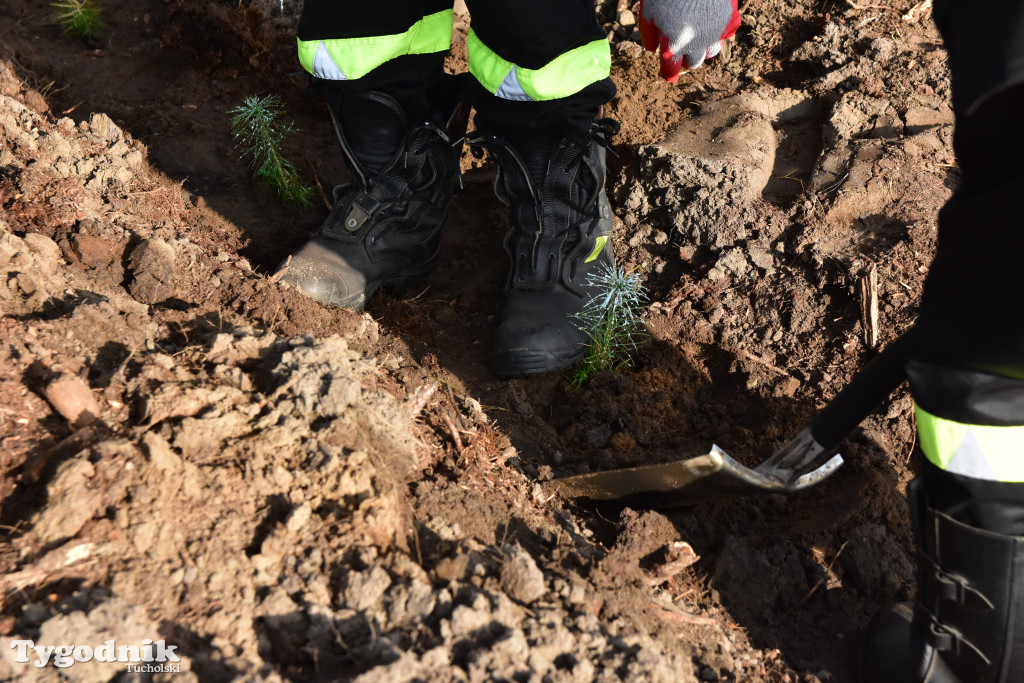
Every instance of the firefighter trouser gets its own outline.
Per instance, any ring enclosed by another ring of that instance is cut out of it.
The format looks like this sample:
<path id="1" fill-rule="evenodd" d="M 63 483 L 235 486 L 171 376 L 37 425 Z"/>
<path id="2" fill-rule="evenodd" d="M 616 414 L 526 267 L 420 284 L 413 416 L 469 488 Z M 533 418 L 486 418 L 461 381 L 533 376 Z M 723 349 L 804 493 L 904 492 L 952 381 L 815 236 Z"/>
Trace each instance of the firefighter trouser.
<path id="1" fill-rule="evenodd" d="M 592 0 L 466 0 L 473 20 L 467 40 L 468 70 L 474 78 L 473 105 L 486 120 L 499 125 L 535 127 L 573 122 L 576 127 L 585 130 L 603 105 L 616 93 L 610 77 L 610 46 L 598 24 Z M 349 0 L 306 0 L 298 29 L 299 61 L 316 79 L 344 87 L 393 88 L 408 84 L 429 82 L 440 75 L 451 40 L 454 16 L 452 0 L 400 0 L 384 4 Z"/>
<path id="2" fill-rule="evenodd" d="M 1011 535 L 1024 535 L 1024 278 L 1019 270 L 1024 249 L 1024 3 L 1014 0 L 997 0 L 982 7 L 964 0 L 934 0 L 934 16 L 949 52 L 955 117 L 954 145 L 961 173 L 960 186 L 940 213 L 937 252 L 926 280 L 918 326 L 919 349 L 907 368 L 915 400 L 919 442 L 929 462 L 923 474 L 935 506 L 974 526 Z"/>

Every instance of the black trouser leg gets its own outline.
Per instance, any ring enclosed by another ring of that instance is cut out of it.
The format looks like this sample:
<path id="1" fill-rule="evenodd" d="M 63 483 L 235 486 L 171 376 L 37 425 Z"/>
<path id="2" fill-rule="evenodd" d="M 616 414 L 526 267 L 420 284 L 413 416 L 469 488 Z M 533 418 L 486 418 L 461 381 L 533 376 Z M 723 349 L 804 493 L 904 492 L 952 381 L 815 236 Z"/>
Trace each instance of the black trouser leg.
<path id="1" fill-rule="evenodd" d="M 956 125 L 954 143 L 961 173 L 960 186 L 940 213 L 937 251 L 925 284 L 917 336 L 919 347 L 907 370 L 917 406 L 936 417 L 964 425 L 1011 427 L 1024 426 L 1024 297 L 1019 263 L 1024 252 L 1024 95 L 1024 2 L 1001 0 L 981 6 L 961 0 L 935 0 L 934 15 L 949 51 Z M 931 463 L 923 476 L 931 505 L 967 523 L 1004 534 L 1024 535 L 1024 468 L 1007 466 L 1006 447 L 965 465 L 944 464 L 926 450 Z M 929 439 L 919 418 L 922 444 Z M 1024 437 L 1018 446 L 1024 458 Z"/>
<path id="2" fill-rule="evenodd" d="M 566 52 L 604 37 L 596 18 L 593 3 L 588 0 L 528 0 L 516 2 L 469 1 L 473 29 L 484 43 L 503 58 L 525 69 L 539 69 Z M 452 8 L 451 0 L 406 0 L 388 4 L 385 12 L 379 4 L 332 0 L 306 0 L 299 24 L 298 39 L 306 41 L 399 34 L 429 14 Z M 474 81 L 473 104 L 486 120 L 500 127 L 538 128 L 555 126 L 564 134 L 582 138 L 602 106 L 614 96 L 615 88 L 610 78 L 604 78 L 564 97 L 536 102 L 511 101 L 497 96 Z M 391 60 L 354 81 L 330 81 L 315 79 L 314 88 L 329 97 L 355 89 L 377 89 L 400 95 L 404 91 L 422 89 L 423 83 L 433 83 L 440 77 L 446 52 L 423 55 L 404 55 Z M 403 102 L 411 110 L 415 103 Z"/>
<path id="3" fill-rule="evenodd" d="M 955 118 L 954 146 L 962 173 L 960 186 L 940 213 L 937 252 L 925 283 L 914 356 L 906 368 L 916 404 L 919 442 L 928 460 L 908 495 L 919 553 L 917 594 L 914 609 L 902 605 L 883 612 L 870 624 L 861 659 L 861 677 L 864 682 L 1003 683 L 1019 680 L 1024 666 L 1024 400 L 1024 298 L 1020 294 L 1019 259 L 1024 250 L 1024 227 L 1019 206 L 1024 197 L 1024 126 L 1024 2 L 1001 0 L 981 5 L 960 0 L 935 0 L 934 15 L 949 51 Z"/>
<path id="4" fill-rule="evenodd" d="M 400 0 L 385 3 L 359 2 L 352 0 L 305 0 L 297 32 L 298 39 L 302 41 L 325 40 L 390 35 L 403 33 L 426 16 L 452 8 L 452 0 Z M 424 54 L 403 55 L 385 63 L 364 76 L 353 80 L 329 80 L 313 77 L 311 89 L 314 93 L 325 97 L 336 109 L 338 100 L 346 92 L 354 90 L 384 90 L 396 98 L 409 113 L 417 114 L 428 108 L 424 93 L 441 78 L 447 50 Z"/>
<path id="5" fill-rule="evenodd" d="M 506 60 L 526 69 L 539 69 L 566 52 L 596 40 L 602 40 L 606 37 L 598 24 L 594 4 L 591 0 L 523 0 L 516 2 L 485 0 L 467 0 L 471 15 L 473 29 L 484 43 Z M 473 86 L 473 103 L 483 119 L 496 126 L 505 127 L 540 128 L 556 125 L 562 134 L 572 137 L 583 137 L 603 105 L 615 96 L 615 85 L 609 77 L 589 85 L 565 98 L 536 102 L 511 101 L 495 96 L 476 81 Z"/>
<path id="6" fill-rule="evenodd" d="M 303 40 L 353 38 L 401 33 L 425 16 L 452 8 L 453 0 L 389 0 L 385 2 L 366 2 L 362 0 L 305 0 L 298 27 L 298 39 Z"/>
<path id="7" fill-rule="evenodd" d="M 1024 298 L 1021 294 L 1020 260 L 1024 253 L 1024 222 L 1021 217 L 1024 198 L 1024 73 L 1024 4 L 1016 0 L 1001 0 L 980 5 L 962 0 L 936 0 L 933 11 L 949 52 L 956 123 L 954 146 L 961 172 L 961 185 L 939 215 L 938 248 L 925 285 L 919 324 L 921 345 L 919 357 L 932 363 L 964 366 L 1024 378 Z"/>

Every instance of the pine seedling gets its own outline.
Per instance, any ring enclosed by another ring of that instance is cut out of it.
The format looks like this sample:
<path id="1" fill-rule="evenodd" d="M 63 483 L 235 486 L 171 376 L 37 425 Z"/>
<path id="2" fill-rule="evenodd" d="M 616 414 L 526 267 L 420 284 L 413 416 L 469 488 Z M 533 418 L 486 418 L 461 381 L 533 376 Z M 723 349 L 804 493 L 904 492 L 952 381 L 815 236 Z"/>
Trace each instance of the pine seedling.
<path id="1" fill-rule="evenodd" d="M 276 95 L 262 97 L 248 96 L 243 100 L 243 104 L 228 111 L 233 116 L 232 133 L 242 157 L 248 157 L 255 176 L 271 186 L 282 201 L 307 205 L 313 190 L 304 184 L 297 170 L 281 153 L 282 141 L 297 131 L 289 124 L 285 123 L 282 103 Z"/>
<path id="2" fill-rule="evenodd" d="M 646 334 L 642 313 L 642 309 L 647 299 L 639 274 L 626 272 L 624 268 L 607 265 L 587 279 L 587 286 L 596 288 L 598 292 L 575 317 L 580 321 L 579 326 L 590 338 L 584 360 L 570 373 L 571 386 L 580 387 L 597 371 L 617 371 L 630 363 L 632 355 L 639 347 Z"/>
<path id="3" fill-rule="evenodd" d="M 102 27 L 101 14 L 100 8 L 90 0 L 58 0 L 50 4 L 57 9 L 57 19 L 65 32 L 80 39 L 86 40 L 94 38 L 99 32 Z"/>

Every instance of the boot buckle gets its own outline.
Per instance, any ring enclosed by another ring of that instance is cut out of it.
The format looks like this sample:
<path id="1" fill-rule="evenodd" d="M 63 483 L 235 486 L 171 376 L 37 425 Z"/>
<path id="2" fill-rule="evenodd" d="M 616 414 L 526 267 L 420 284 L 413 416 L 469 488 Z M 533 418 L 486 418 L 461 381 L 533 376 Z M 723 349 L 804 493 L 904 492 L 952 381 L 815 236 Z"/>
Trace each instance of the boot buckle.
<path id="1" fill-rule="evenodd" d="M 926 579 L 930 590 L 940 600 L 953 602 L 967 607 L 990 610 L 994 609 L 994 605 L 982 592 L 971 586 L 967 579 L 961 576 L 944 571 L 932 558 L 925 553 L 920 553 L 919 558 L 928 565 L 931 570 L 927 572 Z"/>
<path id="2" fill-rule="evenodd" d="M 957 631 L 941 624 L 933 620 L 929 627 L 928 639 L 933 647 L 940 651 L 947 651 L 959 658 L 968 652 L 972 652 L 983 661 L 986 666 L 991 665 L 991 660 L 977 647 Z"/>
<path id="3" fill-rule="evenodd" d="M 984 609 L 993 609 L 994 605 L 979 591 L 971 587 L 964 578 L 946 573 L 938 569 L 933 576 L 936 592 L 941 599 L 952 601 L 965 606 Z"/>
<path id="4" fill-rule="evenodd" d="M 347 210 L 339 222 L 329 221 L 322 226 L 320 233 L 328 238 L 342 239 L 357 232 L 371 219 L 381 206 L 381 202 L 362 190 L 352 198 Z"/>
<path id="5" fill-rule="evenodd" d="M 926 642 L 932 647 L 941 652 L 950 652 L 958 657 L 966 653 L 971 652 L 983 661 L 987 667 L 992 662 L 984 652 L 970 641 L 959 631 L 943 623 L 934 615 L 917 605 L 915 610 L 918 619 L 924 621 Z"/>

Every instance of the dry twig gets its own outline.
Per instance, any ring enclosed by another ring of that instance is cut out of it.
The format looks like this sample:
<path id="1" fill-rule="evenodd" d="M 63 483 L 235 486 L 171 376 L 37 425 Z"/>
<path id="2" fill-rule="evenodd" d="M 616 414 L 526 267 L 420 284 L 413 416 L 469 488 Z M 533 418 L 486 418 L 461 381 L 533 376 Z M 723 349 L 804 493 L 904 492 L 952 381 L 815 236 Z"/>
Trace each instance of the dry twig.
<path id="1" fill-rule="evenodd" d="M 330 211 L 333 207 L 333 203 L 329 198 L 318 176 L 317 169 L 310 161 L 309 164 L 313 173 L 313 176 L 319 195 L 328 211 Z"/>
<path id="2" fill-rule="evenodd" d="M 663 620 L 667 622 L 691 624 L 696 625 L 716 625 L 719 621 L 714 618 L 695 615 L 684 611 L 668 603 L 658 600 L 654 600 L 653 603 L 657 615 Z"/>
<path id="3" fill-rule="evenodd" d="M 932 0 L 921 0 L 902 17 L 903 22 L 913 23 L 930 14 L 932 7 Z"/>
<path id="4" fill-rule="evenodd" d="M 787 611 L 775 621 L 775 626 L 783 621 L 799 607 L 807 602 L 820 587 L 832 575 L 832 568 L 835 563 L 849 542 L 845 541 L 825 568 L 824 574 L 801 600 Z"/>
<path id="5" fill-rule="evenodd" d="M 862 327 L 864 328 L 865 342 L 869 348 L 877 348 L 879 336 L 878 323 L 879 310 L 878 301 L 878 289 L 877 266 L 872 263 L 861 278 L 859 282 Z"/>
<path id="6" fill-rule="evenodd" d="M 658 586 L 666 582 L 686 568 L 697 562 L 700 558 L 689 544 L 683 541 L 675 541 L 666 548 L 665 561 L 654 570 L 648 578 L 650 586 Z"/>
<path id="7" fill-rule="evenodd" d="M 457 429 L 456 428 L 450 416 L 446 414 L 444 415 L 444 419 L 450 431 L 451 436 L 455 445 L 457 452 L 461 455 L 463 451 L 463 445 Z"/>
<path id="8" fill-rule="evenodd" d="M 439 385 L 437 381 L 432 382 L 418 389 L 415 394 L 410 406 L 410 415 L 414 420 L 426 406 L 430 399 L 436 391 Z"/>
<path id="9" fill-rule="evenodd" d="M 852 0 L 845 0 L 854 10 L 863 11 L 870 9 L 879 9 L 883 10 L 896 11 L 895 9 L 886 5 L 870 4 L 864 4 L 862 5 L 857 3 Z"/>
<path id="10" fill-rule="evenodd" d="M 72 575 L 76 573 L 67 571 L 71 566 L 80 567 L 88 560 L 89 565 L 95 563 L 98 554 L 102 554 L 102 549 L 97 549 L 94 543 L 73 544 L 69 543 L 50 552 L 34 563 L 19 571 L 0 576 L 0 590 L 5 598 L 9 592 L 20 591 L 29 586 L 42 584 L 52 579 Z"/>
<path id="11" fill-rule="evenodd" d="M 458 403 L 456 401 L 450 384 L 446 382 L 445 386 L 448 397 L 455 411 L 455 415 L 460 427 L 460 431 L 464 432 L 468 432 L 469 428 L 463 416 L 460 411 Z"/>
<path id="12" fill-rule="evenodd" d="M 276 283 L 288 272 L 292 258 L 289 254 L 282 268 L 268 278 L 271 283 Z"/>

